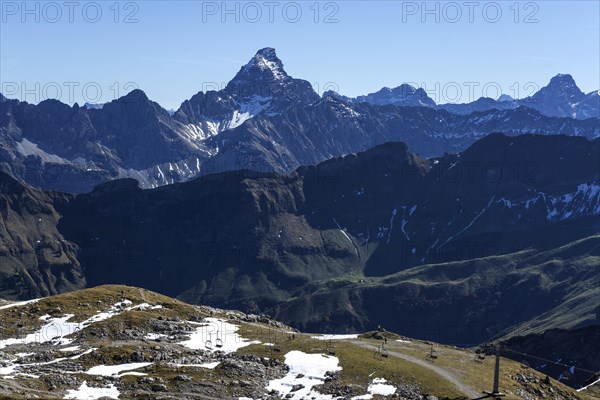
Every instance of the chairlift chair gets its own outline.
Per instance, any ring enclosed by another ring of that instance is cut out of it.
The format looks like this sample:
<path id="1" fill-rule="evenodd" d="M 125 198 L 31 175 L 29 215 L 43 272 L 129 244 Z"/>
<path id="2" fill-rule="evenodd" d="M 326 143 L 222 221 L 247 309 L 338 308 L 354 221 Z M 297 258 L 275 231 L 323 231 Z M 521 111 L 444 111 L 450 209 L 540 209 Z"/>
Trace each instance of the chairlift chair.
<path id="1" fill-rule="evenodd" d="M 431 358 L 436 359 L 438 358 L 437 352 L 434 348 L 432 343 L 431 347 L 431 351 L 430 352 Z"/>
<path id="2" fill-rule="evenodd" d="M 437 351 L 433 348 L 433 344 L 432 343 L 430 352 L 428 353 L 426 358 L 431 361 L 432 361 L 438 358 L 438 356 Z"/>
<path id="3" fill-rule="evenodd" d="M 559 378 L 559 381 L 570 381 L 572 377 L 571 373 L 567 370 L 563 371 L 565 372 L 562 372 Z"/>
<path id="4" fill-rule="evenodd" d="M 486 355 L 485 351 L 480 347 L 477 347 L 475 350 L 475 354 L 474 358 L 476 362 L 477 361 L 484 360 Z"/>
<path id="5" fill-rule="evenodd" d="M 205 348 L 209 350 L 212 350 L 213 346 L 211 339 L 211 335 L 209 332 L 208 337 L 208 338 L 205 343 Z"/>
<path id="6" fill-rule="evenodd" d="M 223 347 L 223 343 L 222 339 L 220 339 L 218 335 L 218 330 L 217 332 L 217 337 L 215 341 L 215 345 L 217 348 L 221 348 Z"/>

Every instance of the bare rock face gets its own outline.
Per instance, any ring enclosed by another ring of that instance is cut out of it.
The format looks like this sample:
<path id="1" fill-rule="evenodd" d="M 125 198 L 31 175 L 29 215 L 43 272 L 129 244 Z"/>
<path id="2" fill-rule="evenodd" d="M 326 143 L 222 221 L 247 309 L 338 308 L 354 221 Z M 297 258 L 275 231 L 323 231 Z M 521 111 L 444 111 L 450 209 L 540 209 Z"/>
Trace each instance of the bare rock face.
<path id="1" fill-rule="evenodd" d="M 69 199 L 69 195 L 55 195 L 34 190 L 19 183 L 11 177 L 0 172 L 0 220 L 3 227 L 0 231 L 0 293 L 7 298 L 34 298 L 79 289 L 85 287 L 86 281 L 77 254 L 79 249 L 77 245 L 65 239 L 57 228 L 60 216 L 54 207 L 54 202 Z"/>

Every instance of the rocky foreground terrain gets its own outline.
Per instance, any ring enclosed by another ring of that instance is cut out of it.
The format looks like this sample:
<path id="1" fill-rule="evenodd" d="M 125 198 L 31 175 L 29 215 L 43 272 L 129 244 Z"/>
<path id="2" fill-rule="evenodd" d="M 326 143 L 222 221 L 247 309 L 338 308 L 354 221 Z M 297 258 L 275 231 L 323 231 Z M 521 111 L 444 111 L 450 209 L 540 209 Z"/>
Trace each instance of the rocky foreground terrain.
<path id="1" fill-rule="evenodd" d="M 473 351 L 410 339 L 383 330 L 352 335 L 333 335 L 303 334 L 267 317 L 186 304 L 151 291 L 125 286 L 103 286 L 20 303 L 0 302 L 0 398 L 5 399 L 241 399 L 374 399 L 385 398 L 408 399 L 454 399 L 477 398 L 483 389 L 490 389 L 493 373 L 493 357 L 477 360 Z M 578 392 L 527 367 L 507 359 L 501 359 L 501 387 L 509 399 L 591 399 L 586 390 Z M 437 358 L 428 357 L 434 352 Z"/>

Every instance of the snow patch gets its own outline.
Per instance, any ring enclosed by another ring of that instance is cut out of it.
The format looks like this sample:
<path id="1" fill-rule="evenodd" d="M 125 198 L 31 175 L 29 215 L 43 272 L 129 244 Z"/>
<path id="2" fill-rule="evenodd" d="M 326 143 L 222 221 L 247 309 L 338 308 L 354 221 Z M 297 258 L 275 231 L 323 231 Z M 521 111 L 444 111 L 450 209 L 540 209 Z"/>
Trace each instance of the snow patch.
<path id="1" fill-rule="evenodd" d="M 80 346 L 70 346 L 72 347 L 68 347 L 60 349 L 59 350 L 59 351 L 64 352 L 72 352 L 80 350 Z"/>
<path id="2" fill-rule="evenodd" d="M 15 356 L 19 358 L 23 358 L 34 355 L 36 353 L 31 352 L 29 353 L 16 353 Z"/>
<path id="3" fill-rule="evenodd" d="M 390 219 L 390 223 L 388 235 L 386 244 L 389 244 L 391 237 L 391 233 L 392 233 L 394 217 L 397 215 L 397 210 L 395 207 L 392 211 L 392 215 Z"/>
<path id="4" fill-rule="evenodd" d="M 145 362 L 143 363 L 132 363 L 116 365 L 106 366 L 108 365 L 101 365 L 95 366 L 91 368 L 88 371 L 84 372 L 89 375 L 106 376 L 119 376 L 119 372 L 120 373 L 124 371 L 129 371 L 146 367 L 153 363 Z"/>
<path id="5" fill-rule="evenodd" d="M 578 392 L 584 391 L 590 387 L 600 383 L 600 379 L 597 380 L 586 386 L 576 390 Z"/>
<path id="6" fill-rule="evenodd" d="M 214 318 L 205 318 L 195 332 L 191 333 L 190 339 L 179 343 L 181 345 L 194 350 L 203 349 L 213 352 L 220 351 L 227 353 L 231 353 L 252 344 L 260 344 L 260 341 L 251 341 L 243 338 L 238 334 L 239 326 L 229 323 L 222 319 Z"/>
<path id="7" fill-rule="evenodd" d="M 342 229 L 340 225 L 338 223 L 335 218 L 333 220 L 336 225 L 340 231 L 346 238 L 354 248 L 356 256 L 358 257 L 359 255 L 358 249 L 352 240 L 349 236 L 344 229 Z"/>
<path id="8" fill-rule="evenodd" d="M 214 362 L 199 364 L 170 364 L 176 367 L 196 367 L 200 368 L 213 369 L 217 367 L 220 363 L 221 362 L 218 361 Z"/>
<path id="9" fill-rule="evenodd" d="M 0 375 L 6 375 L 10 376 L 11 375 L 16 371 L 17 365 L 9 365 L 5 367 L 0 367 Z"/>
<path id="10" fill-rule="evenodd" d="M 358 334 L 324 334 L 326 335 L 311 336 L 312 339 L 320 340 L 324 341 L 331 340 L 345 340 L 356 339 L 358 338 Z"/>
<path id="11" fill-rule="evenodd" d="M 99 388 L 91 387 L 87 386 L 87 382 L 85 380 L 78 389 L 72 390 L 68 390 L 66 395 L 65 395 L 64 399 L 72 399 L 93 400 L 101 398 L 106 397 L 114 399 L 118 399 L 120 393 L 118 389 L 112 384 L 105 388 Z"/>
<path id="12" fill-rule="evenodd" d="M 0 306 L 0 310 L 3 310 L 8 309 L 14 307 L 18 307 L 38 302 L 41 299 L 34 299 L 30 300 L 19 302 L 12 303 Z"/>
<path id="13" fill-rule="evenodd" d="M 321 399 L 333 399 L 333 396 L 320 394 L 312 390 L 314 386 L 324 383 L 326 371 L 337 371 L 341 370 L 338 358 L 333 356 L 325 356 L 321 354 L 309 354 L 299 351 L 294 350 L 285 355 L 285 363 L 289 366 L 289 371 L 283 378 L 274 380 L 270 382 L 266 389 L 269 390 L 275 390 L 287 398 L 296 399 L 310 398 Z M 304 387 L 296 391 L 292 391 L 294 385 L 303 385 Z"/>
<path id="14" fill-rule="evenodd" d="M 387 381 L 383 378 L 375 378 L 369 386 L 367 390 L 368 394 L 360 396 L 356 396 L 351 399 L 354 400 L 366 400 L 373 399 L 374 395 L 386 396 L 390 396 L 396 392 L 396 387 L 387 383 Z"/>
<path id="15" fill-rule="evenodd" d="M 259 96 L 255 95 L 246 102 L 239 103 L 240 109 L 233 112 L 230 120 L 225 122 L 222 129 L 223 130 L 233 129 L 241 125 L 246 121 L 253 118 L 269 107 L 272 97 Z"/>
<path id="16" fill-rule="evenodd" d="M 16 344 L 39 343 L 50 343 L 55 346 L 68 345 L 74 340 L 67 337 L 94 323 L 106 320 L 127 311 L 152 308 L 150 304 L 144 303 L 126 308 L 124 307 L 133 303 L 127 300 L 117 303 L 105 312 L 101 312 L 80 323 L 68 321 L 75 316 L 72 314 L 68 314 L 61 317 L 57 317 L 53 318 L 49 315 L 41 316 L 39 319 L 46 322 L 38 331 L 27 335 L 23 338 L 12 338 L 0 340 L 0 349 Z"/>
<path id="17" fill-rule="evenodd" d="M 284 80 L 287 75 L 280 67 L 278 63 L 266 57 L 261 53 L 257 53 L 253 59 L 247 64 L 243 68 L 243 73 L 249 73 L 252 67 L 256 67 L 263 71 L 267 70 L 271 72 L 275 80 Z M 272 56 L 274 59 L 274 55 L 270 53 L 269 56 Z"/>
<path id="18" fill-rule="evenodd" d="M 147 340 L 156 340 L 160 338 L 166 337 L 168 336 L 164 334 L 154 333 L 147 333 L 144 338 Z"/>
<path id="19" fill-rule="evenodd" d="M 119 375 L 120 377 L 125 376 L 147 376 L 148 374 L 140 372 L 132 371 L 130 372 L 126 372 L 122 373 Z"/>
<path id="20" fill-rule="evenodd" d="M 584 215 L 596 215 L 600 214 L 600 186 L 595 183 L 585 183 L 577 186 L 576 191 L 559 195 L 549 195 L 543 192 L 536 192 L 535 197 L 519 202 L 515 202 L 505 198 L 498 199 L 495 203 L 509 209 L 515 209 L 522 208 L 528 211 L 538 204 L 541 204 L 546 210 L 546 216 L 547 220 L 565 220 Z"/>

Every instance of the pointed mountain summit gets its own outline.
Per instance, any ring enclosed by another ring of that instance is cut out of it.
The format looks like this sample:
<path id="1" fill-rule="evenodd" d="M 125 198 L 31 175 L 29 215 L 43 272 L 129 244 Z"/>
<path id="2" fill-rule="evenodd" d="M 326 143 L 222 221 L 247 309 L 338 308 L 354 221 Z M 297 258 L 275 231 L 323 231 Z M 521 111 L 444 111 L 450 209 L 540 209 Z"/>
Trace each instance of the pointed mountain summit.
<path id="1" fill-rule="evenodd" d="M 532 96 L 533 99 L 543 99 L 545 100 L 554 97 L 558 97 L 571 103 L 571 104 L 579 102 L 585 95 L 576 84 L 572 76 L 568 74 L 558 74 L 550 80 L 547 86 L 544 87 Z"/>
<path id="2" fill-rule="evenodd" d="M 267 47 L 258 51 L 246 65 L 242 67 L 233 79 L 229 82 L 224 91 L 244 102 L 251 102 L 259 98 L 263 100 L 273 100 L 270 112 L 278 112 L 290 105 L 296 103 L 308 104 L 318 100 L 319 96 L 313 89 L 309 82 L 299 79 L 295 79 L 288 75 L 284 69 L 283 63 L 278 57 L 274 48 Z"/>
<path id="3" fill-rule="evenodd" d="M 227 86 L 226 90 L 230 90 L 243 84 L 261 82 L 283 82 L 292 78 L 284 70 L 282 61 L 277 56 L 274 48 L 263 48 L 257 52 L 253 58 L 244 66 L 240 70 Z"/>
<path id="4" fill-rule="evenodd" d="M 550 80 L 547 86 L 543 87 L 536 93 L 530 97 L 521 101 L 521 105 L 536 109 L 545 115 L 559 117 L 576 117 L 576 105 L 584 99 L 585 95 L 577 86 L 572 76 L 568 74 L 558 74 Z"/>
<path id="5" fill-rule="evenodd" d="M 282 61 L 277 57 L 275 49 L 268 47 L 260 50 L 239 71 L 223 90 L 217 91 L 199 92 L 190 99 L 184 102 L 173 117 L 177 120 L 188 126 L 191 135 L 205 138 L 236 127 L 262 113 L 273 115 L 279 114 L 289 107 L 295 105 L 308 105 L 319 100 L 319 96 L 308 81 L 293 78 L 285 72 Z"/>
<path id="6" fill-rule="evenodd" d="M 149 99 L 143 90 L 139 89 L 134 89 L 124 96 L 120 98 L 129 101 L 145 101 L 149 100 Z"/>
<path id="7" fill-rule="evenodd" d="M 177 122 L 173 121 L 169 113 L 157 103 L 149 99 L 142 90 L 136 89 L 124 96 L 105 104 L 99 109 L 91 109 L 87 110 L 100 142 L 104 145 L 114 149 L 113 153 L 126 168 L 141 170 L 154 167 L 155 165 L 174 160 L 186 158 L 191 150 L 188 143 L 178 140 L 178 133 L 180 126 Z M 139 146 L 141 142 L 145 146 Z"/>
<path id="8" fill-rule="evenodd" d="M 571 90 L 577 93 L 582 93 L 577 86 L 575 81 L 571 74 L 557 74 L 556 76 L 552 77 L 549 83 L 546 87 L 549 88 L 561 88 L 567 90 Z"/>
<path id="9" fill-rule="evenodd" d="M 126 121 L 128 118 L 147 119 L 161 119 L 168 115 L 168 112 L 162 108 L 159 104 L 149 99 L 145 92 L 139 89 L 135 89 L 123 96 L 110 102 L 104 104 L 100 107 L 95 107 L 88 109 L 91 111 L 105 111 L 102 113 L 94 113 L 94 115 L 109 114 L 117 114 Z"/>

